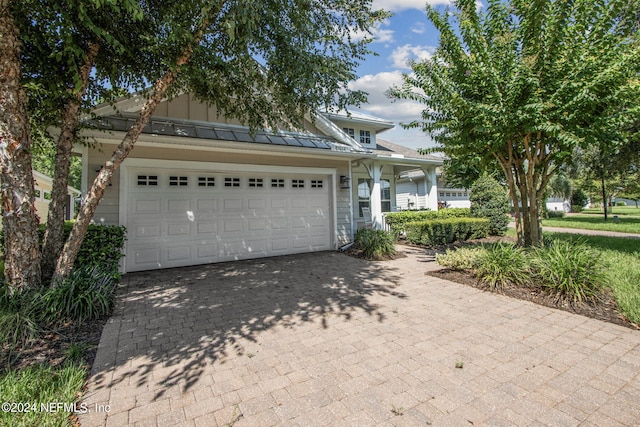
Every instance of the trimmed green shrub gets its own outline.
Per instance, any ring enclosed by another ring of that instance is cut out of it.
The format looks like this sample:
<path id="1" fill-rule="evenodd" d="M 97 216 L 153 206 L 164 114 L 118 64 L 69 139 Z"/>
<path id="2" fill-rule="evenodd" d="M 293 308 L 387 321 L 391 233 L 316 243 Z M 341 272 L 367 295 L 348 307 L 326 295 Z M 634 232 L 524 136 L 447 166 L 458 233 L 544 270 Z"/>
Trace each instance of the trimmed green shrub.
<path id="1" fill-rule="evenodd" d="M 124 244 L 126 240 L 126 228 L 123 226 L 95 224 L 90 224 L 88 228 L 73 268 L 79 268 L 89 265 L 100 265 L 102 270 L 107 271 L 113 274 L 117 277 L 118 266 L 120 259 L 124 256 L 123 251 Z M 75 221 L 65 221 L 64 228 L 64 241 L 68 238 Z M 39 229 L 40 242 L 42 242 L 46 228 L 46 224 L 40 224 Z M 0 244 L 4 244 L 4 237 L 0 229 Z"/>
<path id="2" fill-rule="evenodd" d="M 393 255 L 396 253 L 395 244 L 395 238 L 393 234 L 382 230 L 360 229 L 355 233 L 355 243 L 360 250 L 362 250 L 363 255 L 368 259 L 380 260 Z"/>
<path id="3" fill-rule="evenodd" d="M 504 187 L 488 174 L 485 174 L 475 181 L 471 188 L 470 198 L 471 206 L 471 217 L 486 218 L 490 220 L 489 230 L 489 234 L 494 235 L 505 235 L 510 219 L 508 214 L 511 208 L 509 198 Z"/>
<path id="4" fill-rule="evenodd" d="M 581 189 L 577 189 L 572 192 L 571 199 L 571 212 L 577 213 L 581 212 L 587 204 L 589 199 L 585 192 Z"/>
<path id="5" fill-rule="evenodd" d="M 624 201 L 618 201 L 617 203 L 616 201 L 616 206 L 627 206 L 627 203 Z"/>
<path id="6" fill-rule="evenodd" d="M 408 242 L 428 246 L 440 245 L 454 242 L 486 237 L 489 232 L 489 220 L 480 218 L 449 218 L 447 219 L 439 219 L 416 222 L 410 222 L 405 225 Z"/>
<path id="7" fill-rule="evenodd" d="M 435 259 L 439 265 L 450 268 L 454 270 L 472 270 L 476 269 L 478 257 L 486 250 L 481 246 L 476 246 L 474 247 L 463 247 L 453 250 L 447 249 L 445 254 L 436 254 Z"/>
<path id="8" fill-rule="evenodd" d="M 487 247 L 476 257 L 474 272 L 479 279 L 491 288 L 502 288 L 509 283 L 520 284 L 525 284 L 529 281 L 530 273 L 529 266 L 526 254 L 522 249 L 512 244 L 498 243 Z"/>
<path id="9" fill-rule="evenodd" d="M 582 242 L 552 241 L 547 246 L 534 249 L 532 261 L 534 279 L 537 284 L 543 287 L 559 300 L 571 303 L 596 300 L 606 281 L 606 268 L 598 252 Z"/>
<path id="10" fill-rule="evenodd" d="M 60 321 L 69 320 L 80 323 L 86 320 L 97 319 L 105 315 L 109 314 L 113 305 L 115 288 L 118 282 L 111 272 L 102 270 L 100 265 L 88 265 L 79 269 L 74 270 L 69 277 L 56 283 L 43 294 L 39 303 L 39 312 L 43 324 L 53 325 Z"/>
<path id="11" fill-rule="evenodd" d="M 550 210 L 546 210 L 546 218 L 564 218 L 566 212 L 562 211 Z"/>
<path id="12" fill-rule="evenodd" d="M 401 235 L 406 231 L 405 227 L 407 223 L 427 220 L 451 218 L 464 217 L 470 217 L 470 210 L 467 208 L 447 208 L 436 211 L 406 211 L 390 213 L 385 214 L 385 221 L 395 235 Z"/>

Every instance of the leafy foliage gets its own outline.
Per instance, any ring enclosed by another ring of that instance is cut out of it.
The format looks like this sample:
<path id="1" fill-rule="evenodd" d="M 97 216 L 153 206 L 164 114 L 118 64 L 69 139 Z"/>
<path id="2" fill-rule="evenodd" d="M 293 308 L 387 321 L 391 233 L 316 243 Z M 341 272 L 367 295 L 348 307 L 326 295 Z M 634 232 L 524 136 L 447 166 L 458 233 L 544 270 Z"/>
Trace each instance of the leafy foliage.
<path id="1" fill-rule="evenodd" d="M 73 271 L 69 277 L 53 283 L 53 287 L 43 294 L 40 302 L 39 315 L 44 325 L 51 325 L 61 321 L 68 320 L 81 323 L 87 320 L 97 319 L 110 313 L 114 300 L 114 291 L 118 282 L 112 275 L 102 270 L 96 265 L 89 265 Z"/>
<path id="2" fill-rule="evenodd" d="M 482 218 L 450 218 L 446 219 L 437 219 L 406 223 L 407 242 L 429 246 L 448 244 L 457 241 L 462 241 L 486 237 L 489 232 L 489 220 Z"/>
<path id="3" fill-rule="evenodd" d="M 484 174 L 472 185 L 471 190 L 470 199 L 471 205 L 470 210 L 471 216 L 481 218 L 486 218 L 490 220 L 489 230 L 489 234 L 494 235 L 504 235 L 506 231 L 510 219 L 508 215 L 510 211 L 510 205 L 508 196 L 506 190 L 493 178 L 488 175 Z"/>
<path id="4" fill-rule="evenodd" d="M 508 284 L 514 283 L 519 285 L 526 284 L 529 280 L 529 267 L 527 258 L 523 249 L 512 244 L 498 243 L 487 247 L 476 259 L 476 263 L 475 272 L 476 276 L 491 288 L 501 288 Z"/>
<path id="5" fill-rule="evenodd" d="M 485 10 L 478 9 L 475 0 L 454 1 L 457 11 L 440 13 L 427 5 L 428 16 L 440 33 L 440 44 L 432 58 L 412 64 L 413 73 L 404 76 L 404 86 L 390 89 L 391 96 L 421 102 L 426 106 L 420 118 L 408 125 L 429 133 L 439 145 L 435 149 L 473 169 L 494 170 L 496 161 L 504 175 L 515 210 L 519 242 L 525 246 L 541 244 L 538 219 L 547 185 L 558 168 L 570 159 L 575 147 L 592 145 L 599 141 L 611 145 L 622 145 L 627 135 L 624 130 L 637 118 L 640 89 L 636 79 L 640 68 L 640 44 L 637 28 L 638 1 L 616 0 L 602 2 L 594 0 L 554 1 L 491 0 Z"/>
<path id="6" fill-rule="evenodd" d="M 578 188 L 573 191 L 571 195 L 571 211 L 575 213 L 576 212 L 581 212 L 588 203 L 588 197 L 582 189 Z"/>
<path id="7" fill-rule="evenodd" d="M 543 248 L 535 248 L 532 259 L 532 268 L 536 283 L 544 288 L 561 300 L 571 303 L 593 300 L 597 298 L 606 282 L 606 265 L 603 265 L 600 254 L 582 242 L 553 241 Z"/>
<path id="8" fill-rule="evenodd" d="M 406 224 L 410 222 L 435 219 L 439 219 L 463 217 L 470 217 L 470 210 L 467 208 L 447 208 L 445 209 L 440 209 L 437 211 L 407 211 L 388 213 L 385 216 L 385 222 L 397 236 L 404 233 Z"/>
<path id="9" fill-rule="evenodd" d="M 474 270 L 477 266 L 479 256 L 484 252 L 484 248 L 480 246 L 475 246 L 473 247 L 461 247 L 454 250 L 448 249 L 446 250 L 445 254 L 436 254 L 435 259 L 438 264 L 442 266 L 456 270 Z"/>
<path id="10" fill-rule="evenodd" d="M 392 256 L 396 253 L 395 244 L 395 238 L 392 233 L 381 230 L 360 229 L 356 232 L 354 240 L 357 246 L 362 252 L 366 259 L 381 260 Z"/>

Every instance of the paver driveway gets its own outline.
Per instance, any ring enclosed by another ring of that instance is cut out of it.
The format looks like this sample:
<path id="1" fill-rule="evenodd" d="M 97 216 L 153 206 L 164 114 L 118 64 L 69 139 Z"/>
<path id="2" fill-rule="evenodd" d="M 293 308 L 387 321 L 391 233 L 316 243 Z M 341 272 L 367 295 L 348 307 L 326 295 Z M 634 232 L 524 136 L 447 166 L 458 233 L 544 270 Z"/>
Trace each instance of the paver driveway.
<path id="1" fill-rule="evenodd" d="M 437 267 L 421 249 L 401 248 L 408 256 L 392 261 L 372 263 L 328 252 L 125 275 L 126 290 L 120 295 L 114 315 L 104 330 L 85 401 L 91 411 L 80 418 L 82 425 L 222 426 L 317 425 L 588 425 L 611 426 L 640 424 L 640 332 L 426 276 L 425 271 Z"/>

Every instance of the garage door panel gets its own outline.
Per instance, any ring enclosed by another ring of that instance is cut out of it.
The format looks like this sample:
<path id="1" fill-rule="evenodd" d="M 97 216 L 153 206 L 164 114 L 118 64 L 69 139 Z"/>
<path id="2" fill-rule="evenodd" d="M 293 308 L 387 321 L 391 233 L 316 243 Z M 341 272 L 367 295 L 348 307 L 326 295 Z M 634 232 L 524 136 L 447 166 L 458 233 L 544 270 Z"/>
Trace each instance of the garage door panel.
<path id="1" fill-rule="evenodd" d="M 248 221 L 248 230 L 253 232 L 260 231 L 266 231 L 267 229 L 267 220 L 265 219 L 253 219 Z"/>
<path id="2" fill-rule="evenodd" d="M 287 208 L 287 201 L 286 199 L 278 198 L 273 198 L 270 200 L 271 208 L 272 209 L 279 209 L 283 210 Z"/>
<path id="3" fill-rule="evenodd" d="M 171 223 L 167 224 L 167 236 L 172 237 L 187 236 L 191 234 L 191 224 L 187 222 L 181 223 Z"/>
<path id="4" fill-rule="evenodd" d="M 133 208 L 132 213 L 161 213 L 161 204 L 160 200 L 154 199 L 156 200 L 142 199 L 137 199 L 132 206 Z"/>
<path id="5" fill-rule="evenodd" d="M 172 213 L 182 213 L 191 210 L 191 199 L 167 199 L 167 212 Z"/>
<path id="6" fill-rule="evenodd" d="M 216 199 L 212 199 L 198 198 L 196 201 L 196 211 L 199 212 L 216 212 L 218 209 L 218 200 Z"/>
<path id="7" fill-rule="evenodd" d="M 196 244 L 196 255 L 198 260 L 201 261 L 211 262 L 219 257 L 219 253 L 218 246 L 217 242 L 211 242 L 203 244 Z"/>
<path id="8" fill-rule="evenodd" d="M 180 245 L 178 246 L 169 246 L 166 251 L 167 255 L 167 261 L 170 263 L 188 261 L 191 259 L 191 245 Z"/>
<path id="9" fill-rule="evenodd" d="M 275 238 L 271 240 L 271 247 L 272 251 L 281 252 L 289 250 L 289 239 L 287 238 Z"/>
<path id="10" fill-rule="evenodd" d="M 263 176 L 238 172 L 232 179 L 231 185 L 225 187 L 225 174 L 166 170 L 147 171 L 157 178 L 158 185 L 151 188 L 139 186 L 127 195 L 127 225 L 130 231 L 126 259 L 127 271 L 133 271 L 173 267 L 331 249 L 331 233 L 330 194 L 326 178 L 301 175 Z M 169 186 L 169 177 L 186 177 L 187 185 Z M 134 188 L 138 174 L 145 176 L 145 171 L 131 171 Z M 304 187 L 299 186 L 303 179 Z"/>
<path id="11" fill-rule="evenodd" d="M 242 233 L 243 231 L 243 221 L 241 220 L 224 220 L 223 223 L 223 232 L 226 233 Z"/>
<path id="12" fill-rule="evenodd" d="M 255 210 L 264 211 L 266 207 L 266 200 L 262 199 L 249 199 L 248 202 L 248 208 L 251 209 Z"/>
<path id="13" fill-rule="evenodd" d="M 243 199 L 238 199 L 224 198 L 222 204 L 223 202 L 223 212 L 227 213 L 228 212 L 242 212 L 243 208 Z"/>
<path id="14" fill-rule="evenodd" d="M 157 268 L 160 264 L 161 259 L 161 255 L 160 246 L 150 247 L 146 246 L 142 247 L 138 247 L 134 246 L 133 248 L 130 248 L 133 256 L 134 266 L 153 266 L 150 268 Z"/>
<path id="15" fill-rule="evenodd" d="M 206 221 L 202 220 L 197 222 L 196 227 L 196 232 L 198 235 L 207 234 L 213 234 L 217 233 L 217 221 Z"/>

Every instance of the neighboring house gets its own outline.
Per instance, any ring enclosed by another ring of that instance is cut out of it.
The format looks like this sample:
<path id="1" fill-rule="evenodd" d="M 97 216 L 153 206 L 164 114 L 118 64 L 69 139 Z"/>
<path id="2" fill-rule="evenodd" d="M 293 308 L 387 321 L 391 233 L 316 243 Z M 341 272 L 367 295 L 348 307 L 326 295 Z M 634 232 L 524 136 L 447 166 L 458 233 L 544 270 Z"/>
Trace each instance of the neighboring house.
<path id="1" fill-rule="evenodd" d="M 34 170 L 32 171 L 35 183 L 35 206 L 37 214 L 39 217 L 40 223 L 45 223 L 47 220 L 53 182 L 52 178 Z M 75 199 L 81 195 L 80 191 L 72 187 L 68 187 L 67 197 L 65 207 L 65 220 L 73 219 L 75 216 L 74 207 L 75 209 Z"/>
<path id="2" fill-rule="evenodd" d="M 400 210 L 410 210 L 431 208 L 427 202 L 425 187 L 425 174 L 421 171 L 410 171 L 400 175 L 397 181 L 397 185 L 396 204 Z M 470 207 L 469 194 L 469 190 L 461 188 L 456 188 L 450 187 L 443 179 L 438 168 L 437 175 L 437 202 L 439 207 L 456 208 L 466 208 Z"/>
<path id="3" fill-rule="evenodd" d="M 401 174 L 397 180 L 397 185 L 396 204 L 400 210 L 413 209 L 425 209 L 427 206 L 423 190 L 425 181 L 423 172 L 419 171 L 412 171 Z M 443 179 L 440 168 L 436 171 L 437 177 L 438 204 L 440 208 L 470 208 L 470 190 L 462 188 L 456 188 L 452 187 Z M 546 202 L 546 206 L 548 210 L 570 212 L 571 208 L 569 201 L 562 198 L 554 197 L 549 197 Z"/>
<path id="4" fill-rule="evenodd" d="M 396 195 L 396 177 L 409 170 L 420 170 L 432 179 L 425 186 L 429 207 L 437 209 L 435 170 L 443 162 L 436 157 L 403 154 L 377 138 L 377 134 L 393 127 L 393 123 L 363 114 L 343 115 L 325 114 L 304 123 L 304 129 L 297 132 L 257 133 L 253 135 L 237 122 L 220 117 L 215 109 L 184 94 L 159 105 L 133 150 L 113 178 L 94 216 L 94 222 L 125 225 L 128 230 L 123 270 L 128 272 L 324 250 L 333 250 L 351 241 L 362 220 L 362 207 L 370 207 L 374 227 L 382 227 L 383 212 L 394 210 Z M 133 121 L 144 100 L 134 97 L 116 104 L 121 116 L 114 115 L 112 106 L 99 107 L 94 112 L 99 118 L 92 119 L 93 124 L 112 131 L 89 130 L 85 133 L 100 143 L 96 148 L 83 147 L 83 194 Z"/>

